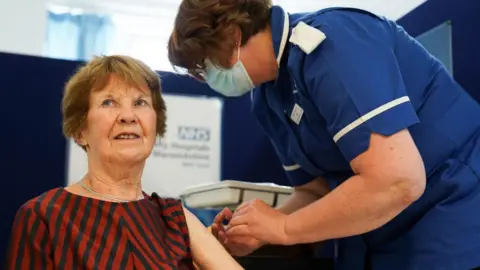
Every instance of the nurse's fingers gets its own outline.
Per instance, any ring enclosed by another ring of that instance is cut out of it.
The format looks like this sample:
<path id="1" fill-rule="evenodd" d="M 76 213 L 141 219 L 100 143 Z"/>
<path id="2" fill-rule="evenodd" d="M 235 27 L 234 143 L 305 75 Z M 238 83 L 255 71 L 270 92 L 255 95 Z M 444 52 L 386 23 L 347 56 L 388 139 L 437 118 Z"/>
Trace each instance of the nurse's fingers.
<path id="1" fill-rule="evenodd" d="M 241 204 L 236 208 L 235 213 L 249 207 L 254 201 L 255 200 L 250 200 L 252 201 L 248 201 Z"/>
<path id="2" fill-rule="evenodd" d="M 228 208 L 224 208 L 223 210 L 218 213 L 215 217 L 213 222 L 217 224 L 221 224 L 224 222 L 222 221 L 228 220 L 226 221 L 230 220 L 233 214 L 231 210 Z"/>
<path id="3" fill-rule="evenodd" d="M 227 243 L 227 239 L 225 230 L 220 231 L 218 233 L 218 238 L 217 236 L 218 241 L 224 245 Z"/>
<path id="4" fill-rule="evenodd" d="M 233 227 L 241 225 L 245 225 L 248 224 L 248 215 L 235 215 L 230 222 L 228 227 L 227 232 Z"/>
<path id="5" fill-rule="evenodd" d="M 243 256 L 247 255 L 253 251 L 254 251 L 255 247 L 255 246 L 250 247 L 243 244 L 242 244 L 228 240 L 225 246 L 225 247 L 230 254 L 234 256 Z"/>
<path id="6" fill-rule="evenodd" d="M 244 208 L 237 209 L 233 214 L 232 219 L 239 216 L 244 215 L 247 213 L 248 213 L 249 209 L 249 207 L 242 207 Z"/>
<path id="7" fill-rule="evenodd" d="M 241 254 L 245 255 L 251 252 L 259 247 L 259 241 L 254 238 L 246 236 L 239 236 L 235 237 L 232 237 L 227 240 L 227 248 L 237 255 Z"/>
<path id="8" fill-rule="evenodd" d="M 219 239 L 219 234 L 225 231 L 224 230 L 223 224 L 222 226 L 220 223 L 220 225 L 216 223 L 213 223 L 211 226 L 211 231 L 215 238 Z"/>
<path id="9" fill-rule="evenodd" d="M 233 237 L 250 236 L 250 230 L 248 226 L 249 225 L 238 225 L 236 226 L 235 226 L 228 228 L 227 233 L 226 231 L 227 238 Z"/>
<path id="10" fill-rule="evenodd" d="M 228 221 L 232 218 L 233 214 L 231 210 L 227 208 L 224 208 L 223 210 L 218 213 L 215 217 L 213 221 L 212 228 L 212 233 L 218 240 L 219 234 L 219 232 L 224 232 L 224 228 L 223 223 L 224 221 Z"/>
<path id="11" fill-rule="evenodd" d="M 230 238 L 246 236 L 250 236 L 251 234 L 248 225 L 237 225 L 239 226 L 234 226 L 229 228 L 226 233 L 227 236 L 230 240 Z"/>
<path id="12" fill-rule="evenodd" d="M 232 245 L 236 245 L 238 247 L 247 247 L 252 245 L 250 242 L 254 241 L 255 239 L 251 237 L 243 236 L 236 236 L 228 239 L 228 243 Z"/>
<path id="13" fill-rule="evenodd" d="M 231 210 L 228 208 L 224 208 L 223 211 L 225 219 L 226 220 L 228 221 L 229 220 L 232 218 L 233 214 L 232 210 Z"/>

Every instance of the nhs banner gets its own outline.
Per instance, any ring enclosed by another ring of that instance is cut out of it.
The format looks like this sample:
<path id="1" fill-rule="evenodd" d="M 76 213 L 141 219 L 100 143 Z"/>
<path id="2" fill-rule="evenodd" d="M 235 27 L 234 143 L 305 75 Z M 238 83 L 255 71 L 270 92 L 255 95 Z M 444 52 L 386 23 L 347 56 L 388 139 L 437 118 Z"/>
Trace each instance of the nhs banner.
<path id="1" fill-rule="evenodd" d="M 156 192 L 162 196 L 177 197 L 184 190 L 193 185 L 219 182 L 221 177 L 221 125 L 223 105 L 222 101 L 217 98 L 170 95 L 164 95 L 167 108 L 167 132 L 163 138 L 158 138 L 151 155 L 147 160 L 142 180 L 143 188 L 147 193 Z M 68 163 L 68 184 L 79 181 L 85 174 L 88 169 L 87 157 L 84 151 L 71 140 L 69 144 Z"/>
<path id="2" fill-rule="evenodd" d="M 178 129 L 178 136 L 180 140 L 193 141 L 203 141 L 207 142 L 210 141 L 210 129 L 207 127 L 203 127 L 183 126 L 179 126 Z"/>

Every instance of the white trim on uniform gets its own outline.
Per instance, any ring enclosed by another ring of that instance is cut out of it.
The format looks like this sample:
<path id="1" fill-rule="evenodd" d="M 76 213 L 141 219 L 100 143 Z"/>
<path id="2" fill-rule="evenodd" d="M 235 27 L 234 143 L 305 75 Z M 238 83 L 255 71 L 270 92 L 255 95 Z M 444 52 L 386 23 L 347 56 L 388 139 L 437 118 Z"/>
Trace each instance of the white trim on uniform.
<path id="1" fill-rule="evenodd" d="M 279 66 L 288 40 L 289 28 L 290 27 L 289 16 L 287 12 L 284 12 L 284 20 L 283 31 L 281 40 L 277 57 L 277 63 Z M 283 169 L 286 171 L 294 171 L 301 168 L 301 166 L 297 164 L 293 164 L 295 165 L 283 165 Z"/>
<path id="2" fill-rule="evenodd" d="M 282 36 L 281 40 L 277 57 L 277 64 L 280 65 L 281 59 L 283 55 L 288 38 L 290 24 L 289 19 L 288 13 L 284 12 L 284 23 Z M 296 164 L 294 165 L 288 165 L 290 166 L 283 165 L 284 170 L 287 171 L 293 171 L 301 168 L 300 165 Z"/>
<path id="3" fill-rule="evenodd" d="M 287 171 L 293 171 L 301 168 L 301 166 L 297 164 L 293 165 L 291 165 L 287 166 L 283 165 L 284 170 Z"/>
<path id="4" fill-rule="evenodd" d="M 277 64 L 280 65 L 280 63 L 288 38 L 290 24 L 289 20 L 289 16 L 287 12 L 284 11 L 284 23 L 282 36 L 281 40 L 277 57 Z M 254 90 L 253 88 L 251 92 L 250 90 L 250 97 L 253 102 L 253 94 Z"/>
<path id="5" fill-rule="evenodd" d="M 282 36 L 281 40 L 277 57 L 277 64 L 280 65 L 281 60 L 288 38 L 290 24 L 289 20 L 289 16 L 288 13 L 284 12 L 284 23 Z"/>
<path id="6" fill-rule="evenodd" d="M 335 135 L 332 139 L 336 142 L 342 138 L 344 136 L 354 129 L 367 121 L 372 118 L 386 111 L 403 103 L 411 101 L 410 100 L 408 96 L 405 96 L 391 101 L 376 108 L 362 116 L 348 125 L 342 129 L 337 133 Z"/>

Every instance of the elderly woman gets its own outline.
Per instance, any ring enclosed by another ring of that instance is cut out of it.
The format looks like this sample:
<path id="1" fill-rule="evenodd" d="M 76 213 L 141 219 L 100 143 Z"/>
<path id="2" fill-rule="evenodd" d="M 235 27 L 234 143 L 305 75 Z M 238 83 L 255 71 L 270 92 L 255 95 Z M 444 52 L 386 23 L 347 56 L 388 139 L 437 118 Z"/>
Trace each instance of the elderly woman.
<path id="1" fill-rule="evenodd" d="M 72 138 L 85 150 L 88 157 L 88 172 L 79 182 L 65 188 L 61 187 L 48 191 L 24 204 L 17 213 L 13 229 L 7 264 L 9 269 L 193 269 L 195 265 L 203 269 L 242 269 L 199 221 L 196 217 L 182 207 L 180 200 L 161 198 L 156 194 L 148 195 L 142 191 L 142 174 L 146 161 L 152 150 L 156 137 L 164 135 L 166 124 L 165 104 L 161 94 L 159 76 L 140 61 L 124 56 L 97 57 L 78 71 L 66 85 L 63 102 L 63 127 L 65 135 Z"/>
<path id="2" fill-rule="evenodd" d="M 331 239 L 341 239 L 339 261 L 350 261 L 362 254 L 342 253 L 352 249 L 348 237 L 360 236 L 368 249 L 364 257 L 371 269 L 471 269 L 480 265 L 480 120 L 480 107 L 452 77 L 442 64 L 394 22 L 362 10 L 347 8 L 336 8 L 298 14 L 289 14 L 280 7 L 271 5 L 269 0 L 182 0 L 168 48 L 171 63 L 205 82 L 214 90 L 226 96 L 249 95 L 252 100 L 252 111 L 272 143 L 294 189 L 291 199 L 276 210 L 260 201 L 248 202 L 238 208 L 233 215 L 228 209 L 220 214 L 214 229 L 231 252 L 238 255 L 247 254 L 265 243 L 286 244 L 309 243 Z M 224 217 L 230 220 L 226 231 L 220 223 Z"/>

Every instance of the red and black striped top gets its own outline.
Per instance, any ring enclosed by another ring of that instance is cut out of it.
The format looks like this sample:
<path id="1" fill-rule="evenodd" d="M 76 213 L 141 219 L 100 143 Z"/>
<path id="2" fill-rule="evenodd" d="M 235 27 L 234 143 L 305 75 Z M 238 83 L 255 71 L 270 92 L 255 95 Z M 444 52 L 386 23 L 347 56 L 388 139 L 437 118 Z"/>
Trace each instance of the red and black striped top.
<path id="1" fill-rule="evenodd" d="M 187 225 L 181 202 L 174 199 L 163 199 L 154 193 L 139 201 L 124 203 L 102 201 L 73 194 L 62 188 L 57 188 L 29 201 L 20 208 L 15 218 L 7 260 L 7 269 L 119 269 L 193 269 Z"/>

